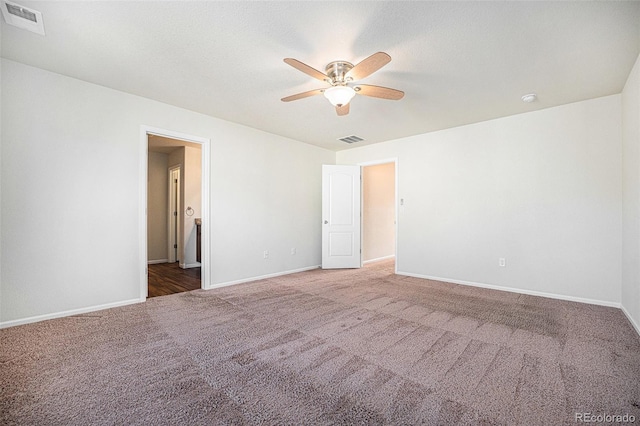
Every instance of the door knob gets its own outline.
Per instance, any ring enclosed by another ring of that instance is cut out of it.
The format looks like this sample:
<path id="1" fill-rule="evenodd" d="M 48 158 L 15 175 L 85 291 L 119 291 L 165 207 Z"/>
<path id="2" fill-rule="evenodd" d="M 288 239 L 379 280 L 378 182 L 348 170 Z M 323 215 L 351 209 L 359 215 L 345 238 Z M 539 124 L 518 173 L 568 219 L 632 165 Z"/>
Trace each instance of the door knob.
<path id="1" fill-rule="evenodd" d="M 324 224 L 328 224 L 329 222 L 326 220 L 324 220 Z"/>

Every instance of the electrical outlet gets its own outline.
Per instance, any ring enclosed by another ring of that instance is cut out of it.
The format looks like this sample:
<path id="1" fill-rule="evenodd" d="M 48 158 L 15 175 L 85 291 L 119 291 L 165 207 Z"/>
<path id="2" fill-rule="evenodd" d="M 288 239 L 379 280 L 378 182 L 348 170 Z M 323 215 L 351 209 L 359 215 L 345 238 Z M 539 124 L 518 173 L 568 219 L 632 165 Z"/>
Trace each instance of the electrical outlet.
<path id="1" fill-rule="evenodd" d="M 269 253 L 266 249 L 263 253 L 263 257 L 264 259 L 268 259 L 269 257 Z"/>
<path id="2" fill-rule="evenodd" d="M 294 247 L 292 248 L 291 249 L 291 255 L 295 255 L 296 253 L 296 248 Z"/>
<path id="3" fill-rule="evenodd" d="M 506 265 L 506 259 L 504 258 L 499 258 L 499 266 L 501 267 L 505 267 Z"/>

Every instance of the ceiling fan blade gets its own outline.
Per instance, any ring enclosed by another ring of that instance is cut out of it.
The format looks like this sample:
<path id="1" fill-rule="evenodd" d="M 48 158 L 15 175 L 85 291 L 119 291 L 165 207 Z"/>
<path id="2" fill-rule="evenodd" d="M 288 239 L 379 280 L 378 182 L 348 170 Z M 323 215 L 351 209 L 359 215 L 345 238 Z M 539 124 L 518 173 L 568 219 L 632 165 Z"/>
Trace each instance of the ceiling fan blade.
<path id="1" fill-rule="evenodd" d="M 353 87 L 357 94 L 390 100 L 398 100 L 404 98 L 404 92 L 399 90 L 379 86 L 367 85 L 358 85 Z"/>
<path id="2" fill-rule="evenodd" d="M 286 102 L 288 102 L 320 94 L 324 92 L 324 89 L 316 89 L 309 91 L 300 93 L 286 97 L 281 99 L 281 101 Z"/>
<path id="3" fill-rule="evenodd" d="M 340 106 L 336 106 L 336 111 L 339 117 L 340 116 L 348 115 L 350 107 L 349 109 L 350 104 L 348 102 L 347 104 Z"/>
<path id="4" fill-rule="evenodd" d="M 387 54 L 383 52 L 378 52 L 363 60 L 346 73 L 345 78 L 351 78 L 353 82 L 366 77 L 378 70 L 391 61 L 391 57 Z"/>
<path id="5" fill-rule="evenodd" d="M 300 71 L 309 75 L 321 81 L 328 81 L 329 77 L 325 74 L 295 59 L 291 58 L 284 58 L 284 62 Z"/>

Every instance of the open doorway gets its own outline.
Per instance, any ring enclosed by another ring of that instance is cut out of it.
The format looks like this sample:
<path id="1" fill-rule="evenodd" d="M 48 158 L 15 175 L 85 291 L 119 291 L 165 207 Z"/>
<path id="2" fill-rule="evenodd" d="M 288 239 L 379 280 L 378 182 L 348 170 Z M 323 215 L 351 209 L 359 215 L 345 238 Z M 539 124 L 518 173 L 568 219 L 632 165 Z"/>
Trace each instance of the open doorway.
<path id="1" fill-rule="evenodd" d="M 208 223 L 208 140 L 190 137 L 183 139 L 176 133 L 143 127 L 147 178 L 145 188 L 146 213 L 144 219 L 146 234 L 141 251 L 144 255 L 144 283 L 141 283 L 141 298 L 171 294 L 201 288 L 208 288 L 208 234 L 204 229 Z"/>
<path id="2" fill-rule="evenodd" d="M 397 214 L 396 207 L 397 203 L 396 190 L 396 160 L 362 165 L 362 260 L 363 264 L 383 261 L 392 263 L 396 257 L 396 244 Z"/>

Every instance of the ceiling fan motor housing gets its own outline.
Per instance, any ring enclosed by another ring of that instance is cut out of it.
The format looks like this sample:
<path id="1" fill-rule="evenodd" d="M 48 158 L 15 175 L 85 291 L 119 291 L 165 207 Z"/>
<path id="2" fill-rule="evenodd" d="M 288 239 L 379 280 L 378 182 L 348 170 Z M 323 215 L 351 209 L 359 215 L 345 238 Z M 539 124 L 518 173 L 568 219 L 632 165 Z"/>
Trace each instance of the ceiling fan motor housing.
<path id="1" fill-rule="evenodd" d="M 346 79 L 346 74 L 355 66 L 349 62 L 343 61 L 335 61 L 330 63 L 326 66 L 325 71 L 327 76 L 332 80 L 328 82 L 333 85 L 343 85 L 352 79 Z"/>

